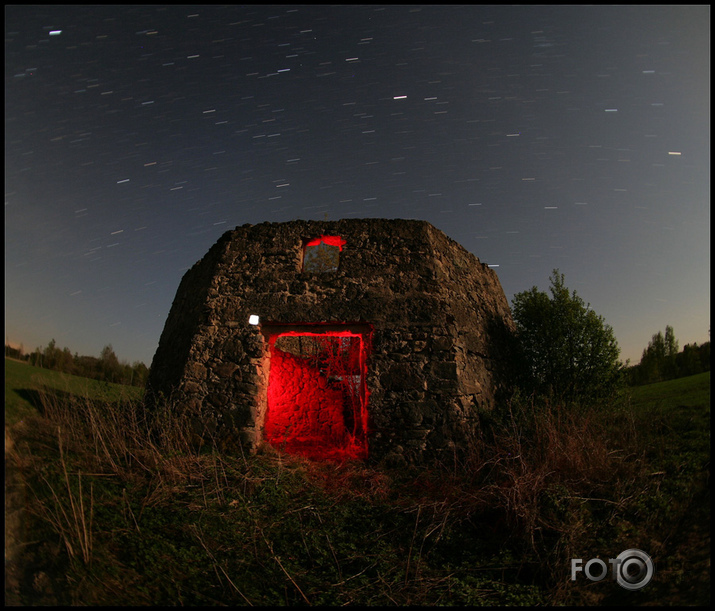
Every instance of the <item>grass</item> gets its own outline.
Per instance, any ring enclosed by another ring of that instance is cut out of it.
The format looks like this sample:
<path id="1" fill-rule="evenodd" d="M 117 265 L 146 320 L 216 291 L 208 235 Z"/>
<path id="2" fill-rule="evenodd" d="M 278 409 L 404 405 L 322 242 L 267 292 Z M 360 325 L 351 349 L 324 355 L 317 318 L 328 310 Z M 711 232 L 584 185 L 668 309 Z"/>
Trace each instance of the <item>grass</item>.
<path id="1" fill-rule="evenodd" d="M 707 604 L 709 600 L 709 373 L 633 390 L 617 404 L 592 414 L 569 414 L 552 406 L 517 400 L 485 421 L 467 456 L 450 465 L 397 471 L 359 463 L 321 464 L 268 451 L 252 457 L 222 454 L 209 445 L 197 450 L 186 439 L 183 423 L 166 411 L 159 423 L 146 419 L 140 405 L 94 396 L 89 386 L 74 394 L 62 386 L 53 394 L 42 376 L 45 392 L 25 395 L 35 401 L 6 433 L 6 457 L 13 470 L 6 486 L 11 505 L 11 554 L 6 569 L 6 600 L 16 604 L 220 605 L 404 605 Z M 642 548 L 656 560 L 656 577 L 645 589 L 629 593 L 613 582 L 570 581 L 570 558 L 611 558 L 627 548 Z M 24 390 L 28 379 L 9 371 L 6 359 L 6 391 L 17 379 Z"/>
<path id="2" fill-rule="evenodd" d="M 668 409 L 679 406 L 692 407 L 708 405 L 710 397 L 710 371 L 688 377 L 631 388 L 632 395 L 631 400 L 632 405 L 637 408 L 650 405 L 661 405 Z"/>
<path id="3" fill-rule="evenodd" d="M 88 397 L 101 401 L 135 401 L 141 399 L 143 392 L 141 388 L 108 383 L 31 366 L 27 363 L 5 357 L 5 414 L 6 424 L 14 424 L 24 417 L 37 413 L 34 404 L 37 403 L 36 393 L 43 390 L 61 392 L 77 396 Z"/>

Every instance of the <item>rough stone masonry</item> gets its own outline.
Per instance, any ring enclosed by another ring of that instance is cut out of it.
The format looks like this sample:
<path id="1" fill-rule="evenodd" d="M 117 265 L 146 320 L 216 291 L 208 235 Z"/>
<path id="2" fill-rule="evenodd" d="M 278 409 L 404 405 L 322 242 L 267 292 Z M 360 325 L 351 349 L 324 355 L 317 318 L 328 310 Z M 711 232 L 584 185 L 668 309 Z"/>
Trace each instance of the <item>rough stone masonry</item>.
<path id="1" fill-rule="evenodd" d="M 421 463 L 449 455 L 465 446 L 478 425 L 477 411 L 492 409 L 502 384 L 501 368 L 507 358 L 505 337 L 514 328 L 508 303 L 496 273 L 430 223 L 415 220 L 347 219 L 336 221 L 299 221 L 241 226 L 225 233 L 181 281 L 152 362 L 147 393 L 150 404 L 162 397 L 193 422 L 194 434 L 226 451 L 255 451 L 266 445 L 316 458 L 361 458 L 376 462 Z M 310 398 L 304 398 L 300 388 L 310 388 Z"/>

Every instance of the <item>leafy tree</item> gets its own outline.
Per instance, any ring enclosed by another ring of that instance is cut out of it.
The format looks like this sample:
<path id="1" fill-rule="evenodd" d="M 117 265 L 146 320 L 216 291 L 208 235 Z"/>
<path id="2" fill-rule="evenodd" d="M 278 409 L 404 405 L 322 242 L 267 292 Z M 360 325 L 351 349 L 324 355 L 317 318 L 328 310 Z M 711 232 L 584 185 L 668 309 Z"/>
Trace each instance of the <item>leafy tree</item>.
<path id="1" fill-rule="evenodd" d="M 18 347 L 14 347 L 6 343 L 5 348 L 5 356 L 21 360 L 27 360 L 28 356 L 24 354 L 24 348 L 22 344 Z"/>
<path id="2" fill-rule="evenodd" d="M 96 357 L 90 356 L 80 356 L 76 354 L 74 358 L 74 364 L 77 375 L 95 379 L 101 379 L 101 362 Z"/>
<path id="3" fill-rule="evenodd" d="M 703 372 L 700 356 L 700 349 L 696 343 L 685 345 L 682 352 L 678 356 L 677 362 L 678 376 L 688 376 Z"/>
<path id="4" fill-rule="evenodd" d="M 702 371 L 710 371 L 710 365 L 711 361 L 710 356 L 710 340 L 699 347 L 699 351 Z"/>
<path id="5" fill-rule="evenodd" d="M 57 369 L 60 371 L 71 374 L 74 373 L 74 363 L 72 355 L 69 349 L 66 346 L 62 351 L 58 353 L 58 358 Z"/>
<path id="6" fill-rule="evenodd" d="M 100 355 L 100 366 L 103 378 L 105 381 L 112 382 L 118 381 L 121 376 L 121 367 L 119 361 L 110 344 L 104 347 Z"/>
<path id="7" fill-rule="evenodd" d="M 132 366 L 133 375 L 131 379 L 131 384 L 135 386 L 144 387 L 146 383 L 148 377 L 149 369 L 143 362 L 139 361 L 135 361 Z"/>
<path id="8" fill-rule="evenodd" d="M 660 331 L 653 336 L 646 349 L 644 349 L 639 367 L 639 379 L 641 383 L 647 383 L 663 380 L 663 369 L 665 362 L 665 356 L 666 352 L 664 335 Z"/>
<path id="9" fill-rule="evenodd" d="M 663 370 L 666 379 L 674 379 L 678 374 L 676 360 L 678 353 L 678 343 L 675 337 L 673 329 L 671 326 L 666 326 L 665 339 L 664 337 L 665 347 L 665 358 Z"/>
<path id="10" fill-rule="evenodd" d="M 42 355 L 43 353 L 40 347 L 37 347 L 34 352 L 30 355 L 29 362 L 30 364 L 38 367 L 42 367 Z"/>
<path id="11" fill-rule="evenodd" d="M 48 345 L 44 350 L 43 357 L 43 366 L 49 369 L 57 369 L 60 358 L 61 351 L 56 345 L 55 339 L 52 339 Z"/>
<path id="12" fill-rule="evenodd" d="M 665 336 L 661 331 L 652 336 L 648 346 L 643 352 L 635 379 L 637 383 L 643 384 L 672 379 L 678 376 L 678 345 L 672 326 L 666 326 Z"/>
<path id="13" fill-rule="evenodd" d="M 19 357 L 24 358 L 32 365 L 42 367 L 89 378 L 141 387 L 145 386 L 149 370 L 144 363 L 137 361 L 130 365 L 124 361 L 120 362 L 111 345 L 104 346 L 99 359 L 91 356 L 80 356 L 76 352 L 73 356 L 68 348 L 59 349 L 54 338 L 44 349 L 39 347 L 30 354 L 23 356 L 21 346 L 18 353 Z M 6 345 L 6 353 L 12 349 Z"/>
<path id="14" fill-rule="evenodd" d="M 623 369 L 618 359 L 620 352 L 612 329 L 574 291 L 570 293 L 564 282 L 564 275 L 555 269 L 551 276 L 550 296 L 534 287 L 514 296 L 512 307 L 523 371 L 520 383 L 528 391 L 550 395 L 554 398 L 570 402 L 591 403 L 610 397 L 621 384 Z"/>

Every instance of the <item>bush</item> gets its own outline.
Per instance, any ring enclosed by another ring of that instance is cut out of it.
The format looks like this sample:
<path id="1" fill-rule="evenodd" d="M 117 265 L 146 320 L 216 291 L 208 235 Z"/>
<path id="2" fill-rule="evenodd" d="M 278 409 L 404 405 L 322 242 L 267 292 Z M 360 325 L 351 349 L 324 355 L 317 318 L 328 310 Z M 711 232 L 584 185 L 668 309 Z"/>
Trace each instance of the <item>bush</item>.
<path id="1" fill-rule="evenodd" d="M 551 277 L 551 297 L 534 287 L 516 295 L 513 300 L 513 315 L 517 330 L 517 344 L 522 374 L 517 383 L 529 394 L 536 392 L 566 403 L 591 404 L 612 398 L 621 385 L 623 377 L 623 368 L 619 361 L 619 349 L 612 329 L 574 291 L 570 294 L 564 283 L 564 275 L 555 270 Z"/>

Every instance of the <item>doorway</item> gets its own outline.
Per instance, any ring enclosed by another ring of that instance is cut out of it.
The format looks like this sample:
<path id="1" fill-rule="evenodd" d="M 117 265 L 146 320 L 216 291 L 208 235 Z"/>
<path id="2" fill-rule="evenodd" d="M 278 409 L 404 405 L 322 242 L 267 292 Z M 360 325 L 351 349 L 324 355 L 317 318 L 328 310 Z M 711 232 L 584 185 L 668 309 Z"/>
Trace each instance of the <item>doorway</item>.
<path id="1" fill-rule="evenodd" d="M 263 428 L 263 439 L 273 446 L 289 453 L 300 454 L 313 459 L 328 460 L 363 459 L 367 457 L 368 412 L 367 407 L 366 370 L 370 344 L 371 331 L 367 325 L 331 325 L 265 325 L 262 330 L 268 336 L 270 360 L 268 378 L 266 410 Z"/>

